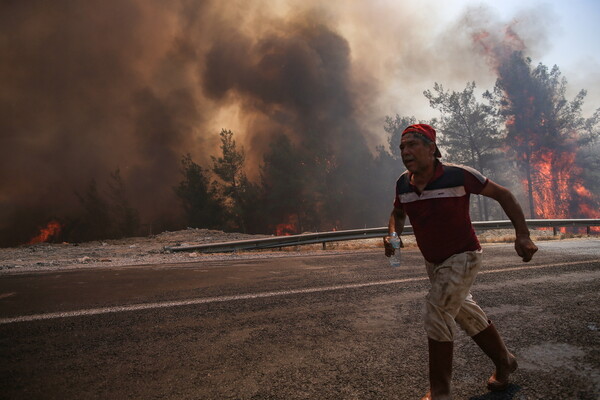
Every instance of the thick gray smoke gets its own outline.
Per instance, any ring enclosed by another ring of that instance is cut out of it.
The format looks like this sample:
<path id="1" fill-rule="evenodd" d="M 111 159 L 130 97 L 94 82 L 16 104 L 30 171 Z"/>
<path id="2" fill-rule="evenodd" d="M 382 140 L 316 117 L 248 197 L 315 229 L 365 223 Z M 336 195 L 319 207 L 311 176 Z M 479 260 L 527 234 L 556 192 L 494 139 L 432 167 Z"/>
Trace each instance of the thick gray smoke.
<path id="1" fill-rule="evenodd" d="M 359 164 L 382 138 L 383 116 L 401 112 L 417 102 L 426 103 L 420 94 L 436 81 L 461 83 L 493 76 L 482 72 L 485 62 L 473 48 L 472 38 L 458 25 L 450 27 L 454 41 L 443 30 L 428 39 L 413 26 L 428 19 L 413 4 L 372 6 L 343 2 L 246 1 L 189 0 L 171 1 L 122 0 L 56 1 L 7 1 L 0 4 L 0 173 L 0 243 L 21 244 L 50 219 L 73 215 L 80 206 L 78 198 L 94 180 L 101 191 L 113 171 L 119 170 L 132 205 L 140 211 L 142 222 L 163 221 L 156 230 L 181 223 L 180 208 L 172 189 L 180 179 L 180 158 L 189 152 L 198 164 L 210 166 L 210 156 L 218 153 L 220 129 L 232 129 L 247 152 L 248 175 L 256 177 L 260 161 L 273 135 L 282 133 L 299 143 L 309 134 L 320 139 L 312 142 L 334 152 L 340 163 Z M 407 30 L 402 20 L 417 23 Z"/>
<path id="2" fill-rule="evenodd" d="M 159 3 L 127 1 L 45 2 L 14 2 L 2 2 L 0 27 L 3 57 L 0 78 L 3 89 L 0 110 L 0 166 L 1 204 L 0 225 L 4 235 L 22 236 L 49 218 L 68 215 L 79 206 L 76 193 L 83 193 L 91 180 L 96 180 L 101 188 L 113 171 L 119 169 L 135 206 L 146 220 L 162 214 L 176 216 L 174 195 L 171 188 L 178 177 L 181 154 L 201 151 L 205 144 L 204 136 L 195 134 L 202 126 L 202 112 L 196 94 L 197 90 L 186 69 L 197 63 L 195 52 L 174 33 L 178 27 L 168 18 L 175 10 L 162 10 Z"/>
<path id="3" fill-rule="evenodd" d="M 284 132 L 297 141 L 310 132 L 318 132 L 322 145 L 328 145 L 344 154 L 350 149 L 364 147 L 364 139 L 356 124 L 355 107 L 361 97 L 352 92 L 350 50 L 348 42 L 322 22 L 318 16 L 312 15 L 293 21 L 258 38 L 249 37 L 236 30 L 231 31 L 214 41 L 207 52 L 202 79 L 206 95 L 216 101 L 226 101 L 233 96 L 247 115 L 263 115 L 268 117 L 263 124 L 253 126 L 251 132 L 252 148 L 259 153 L 269 144 L 270 135 Z"/>
<path id="4" fill-rule="evenodd" d="M 17 236 L 26 235 L 49 218 L 66 215 L 79 206 L 76 193 L 82 195 L 93 179 L 101 189 L 111 173 L 118 169 L 143 220 L 177 218 L 178 206 L 172 188 L 180 178 L 180 159 L 188 152 L 201 164 L 206 164 L 217 151 L 219 129 L 245 128 L 238 134 L 247 147 L 250 173 L 254 172 L 272 133 L 284 133 L 296 140 L 305 132 L 318 132 L 327 147 L 366 150 L 363 137 L 359 132 L 353 113 L 358 96 L 351 92 L 351 64 L 349 43 L 313 12 L 267 18 L 244 3 L 223 5 L 215 1 L 148 2 L 130 1 L 51 2 L 3 2 L 1 26 L 3 62 L 1 80 L 3 91 L 0 119 L 0 144 L 1 226 L 5 236 L 17 229 Z M 230 115 L 222 115 L 229 108 Z"/>

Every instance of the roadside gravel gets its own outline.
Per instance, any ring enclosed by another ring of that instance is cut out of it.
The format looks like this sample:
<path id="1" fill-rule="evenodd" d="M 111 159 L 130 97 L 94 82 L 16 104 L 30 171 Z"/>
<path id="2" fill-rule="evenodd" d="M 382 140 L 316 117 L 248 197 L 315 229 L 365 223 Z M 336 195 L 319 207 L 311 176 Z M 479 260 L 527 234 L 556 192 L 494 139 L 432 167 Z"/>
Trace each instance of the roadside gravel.
<path id="1" fill-rule="evenodd" d="M 137 265 L 179 263 L 228 259 L 251 259 L 289 256 L 296 254 L 300 255 L 323 254 L 322 244 L 287 247 L 277 250 L 211 254 L 205 254 L 197 252 L 180 252 L 172 253 L 165 251 L 165 247 L 191 245 L 263 238 L 272 237 L 268 235 L 252 235 L 240 233 L 230 233 L 214 230 L 190 228 L 183 230 L 163 233 L 146 237 L 137 237 L 112 240 L 96 241 L 76 244 L 72 243 L 45 243 L 0 249 L 0 274 L 24 273 L 62 269 L 132 266 Z M 329 254 L 336 251 L 367 249 L 382 247 L 381 239 L 368 239 L 345 242 L 327 243 L 327 250 Z M 478 232 L 481 242 L 510 241 L 513 234 L 512 230 L 499 230 Z M 402 238 L 406 248 L 415 246 L 414 236 L 406 235 Z M 552 238 L 552 230 L 548 231 L 535 231 L 535 238 Z"/>

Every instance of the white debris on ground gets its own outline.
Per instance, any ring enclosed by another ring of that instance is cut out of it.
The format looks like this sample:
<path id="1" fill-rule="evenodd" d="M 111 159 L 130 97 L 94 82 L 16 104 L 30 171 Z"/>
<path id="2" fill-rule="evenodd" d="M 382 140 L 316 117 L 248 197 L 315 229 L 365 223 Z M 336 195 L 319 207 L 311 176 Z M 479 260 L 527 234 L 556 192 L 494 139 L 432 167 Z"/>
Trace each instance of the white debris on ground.
<path id="1" fill-rule="evenodd" d="M 286 247 L 276 250 L 269 250 L 214 254 L 201 253 L 196 251 L 186 252 L 165 252 L 165 247 L 193 245 L 273 237 L 268 235 L 252 235 L 240 233 L 229 233 L 213 230 L 189 228 L 185 230 L 164 233 L 147 237 L 138 237 L 115 240 L 96 241 L 77 244 L 69 243 L 45 243 L 0 249 L 0 274 L 61 269 L 90 268 L 101 266 L 127 266 L 209 261 L 215 261 L 236 258 L 260 258 L 289 256 L 296 253 L 304 255 L 323 254 L 323 244 Z M 378 248 L 382 246 L 382 240 L 378 238 L 339 242 L 332 242 L 325 244 L 328 252 Z M 514 233 L 508 230 L 487 231 L 478 233 L 482 242 L 508 241 Z M 414 236 L 405 234 L 402 238 L 406 247 L 415 246 Z M 552 236 L 552 230 L 547 231 L 535 231 L 544 236 Z"/>
<path id="2" fill-rule="evenodd" d="M 176 263 L 190 261 L 194 256 L 189 253 L 169 253 L 164 251 L 165 247 L 240 240 L 264 237 L 269 237 L 264 235 L 250 235 L 238 233 L 228 233 L 213 230 L 189 228 L 185 230 L 163 233 L 146 237 L 137 237 L 111 240 L 95 241 L 83 243 L 45 243 L 0 249 L 0 273 L 8 271 L 31 271 L 50 270 L 58 268 L 65 268 L 92 267 L 101 265 L 108 266 L 143 265 L 150 264 Z"/>

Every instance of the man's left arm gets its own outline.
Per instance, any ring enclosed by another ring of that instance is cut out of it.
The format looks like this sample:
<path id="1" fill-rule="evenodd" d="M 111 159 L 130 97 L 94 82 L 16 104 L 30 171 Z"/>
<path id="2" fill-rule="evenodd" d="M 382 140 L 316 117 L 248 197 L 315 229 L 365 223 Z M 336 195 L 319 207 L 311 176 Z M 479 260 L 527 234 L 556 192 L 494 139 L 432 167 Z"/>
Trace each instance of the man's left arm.
<path id="1" fill-rule="evenodd" d="M 526 262 L 530 261 L 533 255 L 538 249 L 536 245 L 532 242 L 522 209 L 513 194 L 506 188 L 497 184 L 489 179 L 484 188 L 480 194 L 498 201 L 504 211 L 514 226 L 516 235 L 515 245 L 515 249 L 518 255 Z"/>

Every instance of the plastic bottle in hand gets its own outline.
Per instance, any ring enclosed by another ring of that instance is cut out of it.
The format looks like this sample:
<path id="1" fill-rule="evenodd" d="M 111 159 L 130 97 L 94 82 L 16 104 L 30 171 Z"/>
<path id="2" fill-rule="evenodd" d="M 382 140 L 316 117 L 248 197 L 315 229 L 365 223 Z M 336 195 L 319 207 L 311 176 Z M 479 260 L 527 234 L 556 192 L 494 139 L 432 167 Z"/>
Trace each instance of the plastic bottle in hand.
<path id="1" fill-rule="evenodd" d="M 394 254 L 390 256 L 389 262 L 391 267 L 399 267 L 400 265 L 400 245 L 401 241 L 396 232 L 393 232 L 389 239 L 390 244 L 391 244 L 394 249 Z"/>

